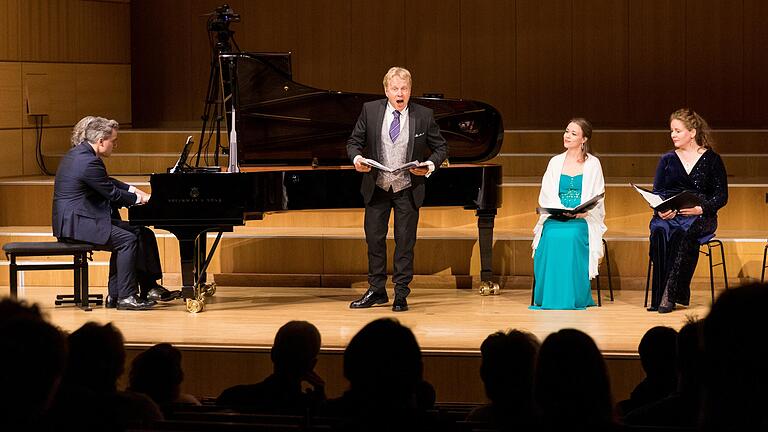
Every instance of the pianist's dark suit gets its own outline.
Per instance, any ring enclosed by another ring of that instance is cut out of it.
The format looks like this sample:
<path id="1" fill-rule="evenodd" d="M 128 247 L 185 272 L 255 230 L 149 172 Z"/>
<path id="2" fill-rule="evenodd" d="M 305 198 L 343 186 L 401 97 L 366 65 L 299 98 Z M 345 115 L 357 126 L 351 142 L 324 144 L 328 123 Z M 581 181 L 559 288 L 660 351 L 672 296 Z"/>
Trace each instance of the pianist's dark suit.
<path id="1" fill-rule="evenodd" d="M 137 289 L 134 270 L 137 238 L 135 234 L 113 224 L 111 217 L 112 207 L 132 206 L 137 202 L 137 194 L 128 191 L 129 185 L 108 176 L 103 162 L 90 144 L 84 142 L 72 148 L 62 159 L 55 178 L 52 216 L 53 232 L 54 236 L 63 241 L 75 241 L 91 243 L 101 249 L 113 251 L 110 263 L 109 292 L 111 297 L 121 299 L 136 294 Z"/>
<path id="2" fill-rule="evenodd" d="M 365 226 L 369 265 L 369 286 L 379 293 L 385 293 L 386 271 L 386 237 L 391 209 L 395 207 L 395 239 L 396 245 L 393 266 L 394 270 L 393 277 L 396 296 L 406 297 L 410 291 L 408 285 L 413 277 L 413 250 L 415 245 L 419 208 L 423 204 L 425 193 L 425 177 L 409 174 L 411 183 L 410 187 L 396 194 L 376 187 L 376 178 L 380 171 L 375 168 L 363 175 L 361 191 L 364 198 L 366 215 Z M 414 103 L 409 103 L 408 108 L 409 134 L 406 160 L 433 161 L 436 170 L 447 157 L 447 147 L 433 116 L 433 110 Z M 358 155 L 377 161 L 381 160 L 382 145 L 381 133 L 388 99 L 382 99 L 364 104 L 363 108 L 347 144 L 348 157 L 353 160 Z"/>

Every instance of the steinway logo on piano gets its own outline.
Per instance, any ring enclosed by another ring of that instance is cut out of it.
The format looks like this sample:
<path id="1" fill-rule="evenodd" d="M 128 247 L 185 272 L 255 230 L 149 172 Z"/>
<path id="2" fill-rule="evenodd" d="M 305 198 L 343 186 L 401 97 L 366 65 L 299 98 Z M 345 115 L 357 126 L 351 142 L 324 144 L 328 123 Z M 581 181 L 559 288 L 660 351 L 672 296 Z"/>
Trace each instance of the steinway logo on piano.
<path id="1" fill-rule="evenodd" d="M 169 203 L 180 204 L 219 204 L 223 202 L 222 198 L 217 197 L 201 198 L 200 190 L 196 187 L 192 187 L 189 191 L 188 197 L 180 198 L 169 198 L 168 201 Z"/>

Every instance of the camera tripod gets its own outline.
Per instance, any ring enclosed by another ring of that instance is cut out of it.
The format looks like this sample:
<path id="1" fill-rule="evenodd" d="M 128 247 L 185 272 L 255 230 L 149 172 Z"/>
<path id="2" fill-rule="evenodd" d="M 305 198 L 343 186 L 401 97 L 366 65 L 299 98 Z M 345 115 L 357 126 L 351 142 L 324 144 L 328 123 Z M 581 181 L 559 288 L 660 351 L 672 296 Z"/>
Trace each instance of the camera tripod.
<path id="1" fill-rule="evenodd" d="M 203 113 L 201 117 L 202 123 L 195 162 L 195 166 L 199 168 L 201 155 L 206 154 L 204 163 L 209 164 L 207 153 L 212 140 L 215 144 L 213 155 L 213 166 L 219 166 L 219 153 L 226 154 L 230 148 L 222 146 L 220 137 L 221 129 L 221 122 L 226 114 L 225 102 L 231 94 L 231 75 L 228 70 L 223 71 L 219 59 L 220 54 L 232 52 L 233 43 L 237 52 L 241 51 L 234 39 L 234 32 L 229 29 L 230 22 L 240 22 L 240 17 L 226 4 L 214 11 L 210 16 L 207 23 L 211 53 L 210 69 Z M 216 39 L 214 44 L 214 34 Z"/>

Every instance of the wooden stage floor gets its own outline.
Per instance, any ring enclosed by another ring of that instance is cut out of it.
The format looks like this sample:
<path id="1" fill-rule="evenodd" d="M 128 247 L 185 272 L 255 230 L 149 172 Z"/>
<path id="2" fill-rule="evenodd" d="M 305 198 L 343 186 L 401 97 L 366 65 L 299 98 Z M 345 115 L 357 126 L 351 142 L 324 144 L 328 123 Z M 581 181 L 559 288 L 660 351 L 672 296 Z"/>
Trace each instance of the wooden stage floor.
<path id="1" fill-rule="evenodd" d="M 92 312 L 85 312 L 70 305 L 53 306 L 55 292 L 65 292 L 65 288 L 27 287 L 19 296 L 39 304 L 52 322 L 66 331 L 73 331 L 87 321 L 112 322 L 123 332 L 128 346 L 141 346 L 167 341 L 181 347 L 249 350 L 270 348 L 276 330 L 288 320 L 306 320 L 316 325 L 321 332 L 323 351 L 341 351 L 354 334 L 369 321 L 382 317 L 395 317 L 413 330 L 424 352 L 463 353 L 478 353 L 480 344 L 487 335 L 498 330 L 514 328 L 530 331 L 543 340 L 549 333 L 564 328 L 577 328 L 591 335 L 606 356 L 636 356 L 638 343 L 645 331 L 654 326 L 665 325 L 679 329 L 690 316 L 705 317 L 709 310 L 709 292 L 693 291 L 691 306 L 664 315 L 648 312 L 643 308 L 643 291 L 616 292 L 615 302 L 608 301 L 607 291 L 603 291 L 603 306 L 579 311 L 553 311 L 529 310 L 530 290 L 506 290 L 497 296 L 481 296 L 473 290 L 447 289 L 414 289 L 408 299 L 410 310 L 403 313 L 392 313 L 390 305 L 362 310 L 350 310 L 347 305 L 363 292 L 364 288 L 270 288 L 218 287 L 215 296 L 210 298 L 203 313 L 189 314 L 181 301 L 162 304 L 149 311 L 119 311 L 96 306 Z M 8 296 L 8 289 L 0 286 L 0 296 Z M 95 287 L 92 292 L 104 292 L 105 288 Z"/>

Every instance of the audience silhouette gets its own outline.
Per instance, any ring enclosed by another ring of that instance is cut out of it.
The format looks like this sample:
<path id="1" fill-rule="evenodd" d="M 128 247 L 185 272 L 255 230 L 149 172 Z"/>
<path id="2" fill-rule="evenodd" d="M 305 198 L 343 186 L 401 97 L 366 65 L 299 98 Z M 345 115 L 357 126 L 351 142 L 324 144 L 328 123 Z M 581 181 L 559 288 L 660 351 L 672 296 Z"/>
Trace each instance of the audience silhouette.
<path id="1" fill-rule="evenodd" d="M 322 414 L 329 416 L 344 418 L 347 422 L 342 429 L 349 430 L 430 430 L 431 419 L 425 412 L 423 404 L 418 401 L 425 388 L 431 388 L 422 380 L 423 366 L 420 348 L 412 331 L 397 320 L 389 318 L 382 318 L 373 321 L 362 328 L 352 339 L 345 350 L 343 370 L 345 378 L 349 381 L 350 387 L 340 398 L 327 401 Z"/>
<path id="2" fill-rule="evenodd" d="M 129 377 L 129 384 L 128 391 L 142 393 L 150 397 L 160 408 L 165 415 L 169 414 L 176 405 L 201 405 L 194 396 L 180 392 L 184 376 L 181 363 L 182 357 L 181 351 L 167 343 L 161 343 L 153 346 L 136 356 L 132 362 Z"/>
<path id="3" fill-rule="evenodd" d="M 158 406 L 170 413 L 181 403 L 199 403 L 193 397 L 181 394 L 181 352 L 168 343 L 157 344 L 137 356 L 132 363 L 129 391 L 119 391 L 117 385 L 126 358 L 122 334 L 111 324 L 87 323 L 67 337 L 43 318 L 38 306 L 4 298 L 0 304 L 0 368 L 10 373 L 0 374 L 0 430 L 94 430 L 119 431 L 134 427 L 147 427 L 164 418 Z M 764 366 L 768 353 L 768 322 L 762 310 L 768 302 L 768 286 L 755 284 L 727 290 L 718 298 L 705 320 L 688 322 L 678 333 L 667 327 L 655 327 L 646 332 L 638 347 L 646 377 L 620 407 L 629 411 L 623 418 L 626 430 L 680 430 L 723 431 L 768 430 L 768 367 Z M 289 321 L 277 331 L 271 353 L 274 372 L 261 383 L 235 386 L 224 391 L 217 402 L 243 411 L 306 416 L 307 425 L 326 416 L 333 431 L 408 431 L 455 430 L 460 425 L 448 422 L 435 407 L 435 390 L 423 377 L 421 350 L 412 331 L 395 319 L 383 318 L 368 323 L 351 340 L 344 353 L 343 371 L 350 387 L 340 398 L 324 401 L 324 381 L 314 372 L 322 339 L 316 327 L 305 321 Z M 619 429 L 612 415 L 610 385 L 604 360 L 593 339 L 577 329 L 564 329 L 549 335 L 540 346 L 534 335 L 518 330 L 492 333 L 481 345 L 482 362 L 480 373 L 490 403 L 473 410 L 466 418 L 491 430 L 543 430 L 610 431 Z"/>
<path id="4" fill-rule="evenodd" d="M 624 423 L 629 425 L 663 427 L 692 428 L 696 427 L 699 422 L 700 405 L 699 401 L 701 388 L 700 381 L 701 373 L 700 369 L 702 352 L 701 341 L 702 321 L 690 321 L 679 331 L 677 338 L 677 362 L 678 384 L 677 389 L 665 398 L 640 407 L 628 413 L 624 419 Z"/>
<path id="5" fill-rule="evenodd" d="M 9 299 L 2 299 L 0 303 L 0 368 L 3 372 L 0 376 L 0 430 L 53 430 L 53 424 L 48 414 L 49 409 L 64 370 L 67 353 L 66 339 L 60 331 L 44 320 L 37 306 Z"/>
<path id="6" fill-rule="evenodd" d="M 537 363 L 534 395 L 544 430 L 579 430 L 600 431 L 613 429 L 612 404 L 609 380 L 605 363 L 601 353 L 591 337 L 581 331 L 573 329 L 563 329 L 548 336 L 541 345 Z"/>
<path id="7" fill-rule="evenodd" d="M 138 393 L 117 391 L 117 381 L 123 372 L 125 361 L 124 339 L 121 333 L 110 323 L 103 325 L 93 322 L 88 322 L 68 336 L 69 357 L 59 393 L 53 409 L 59 427 L 63 430 L 102 430 L 117 431 L 124 430 L 129 426 L 145 424 L 163 418 L 159 408 L 149 397 Z M 88 415 L 77 415 L 86 411 Z"/>
<path id="8" fill-rule="evenodd" d="M 308 410 L 313 411 L 325 399 L 324 380 L 314 372 L 321 344 L 321 335 L 315 326 L 305 321 L 290 321 L 281 327 L 276 334 L 271 352 L 271 359 L 273 363 L 273 373 L 259 384 L 239 385 L 224 390 L 217 400 L 218 405 L 234 407 L 238 411 L 287 413 L 294 414 L 306 414 Z M 306 391 L 302 391 L 302 385 L 305 381 L 311 387 Z"/>
<path id="9" fill-rule="evenodd" d="M 617 403 L 617 411 L 620 416 L 624 416 L 633 410 L 662 399 L 671 394 L 677 387 L 677 366 L 676 361 L 677 339 L 677 331 L 669 327 L 657 326 L 648 330 L 641 339 L 638 349 L 642 367 L 645 372 L 646 376 L 635 388 L 632 392 L 629 399 Z"/>
<path id="10" fill-rule="evenodd" d="M 768 358 L 768 320 L 765 315 L 765 308 L 768 303 L 768 285 L 754 284 L 724 291 L 714 304 L 703 325 L 704 351 L 702 382 L 703 386 L 703 418 L 702 431 L 727 431 L 768 430 L 768 366 L 766 362 Z"/>
<path id="11" fill-rule="evenodd" d="M 525 429 L 534 425 L 535 417 L 533 413 L 533 384 L 536 358 L 540 344 L 535 335 L 519 330 L 510 330 L 506 333 L 500 331 L 489 335 L 483 342 L 480 349 L 482 358 L 480 373 L 490 403 L 476 408 L 467 417 L 467 421 L 484 423 L 502 430 L 508 430 L 521 428 Z"/>

